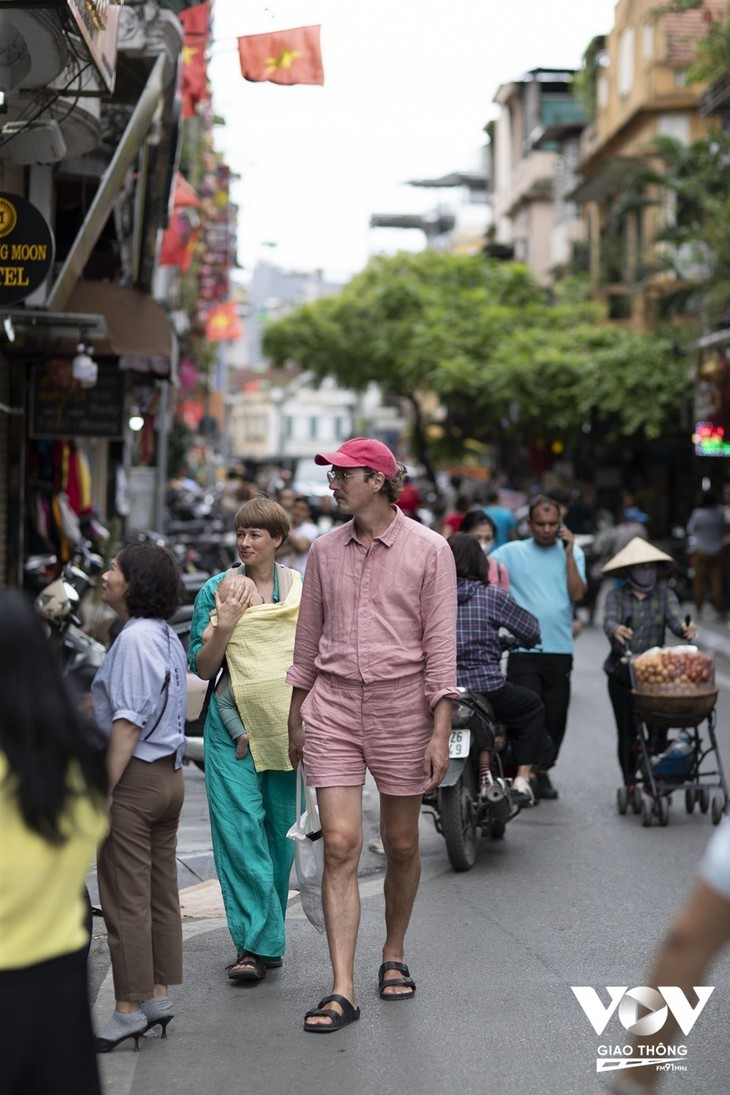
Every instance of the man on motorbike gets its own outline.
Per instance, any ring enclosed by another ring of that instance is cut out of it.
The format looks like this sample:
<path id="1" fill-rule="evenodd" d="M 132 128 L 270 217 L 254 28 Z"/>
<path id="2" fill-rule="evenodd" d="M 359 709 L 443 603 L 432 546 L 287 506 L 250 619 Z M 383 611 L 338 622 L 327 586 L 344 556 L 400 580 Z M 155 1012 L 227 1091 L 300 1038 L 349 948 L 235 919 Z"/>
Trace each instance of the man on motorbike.
<path id="1" fill-rule="evenodd" d="M 512 597 L 502 589 L 489 583 L 487 560 L 477 540 L 469 534 L 455 533 L 448 542 L 455 559 L 457 578 L 457 684 L 473 691 L 486 694 L 498 719 L 507 727 L 517 771 L 511 790 L 511 798 L 522 806 L 534 805 L 535 799 L 530 784 L 534 764 L 544 760 L 549 752 L 549 741 L 545 730 L 543 702 L 535 692 L 508 683 L 501 669 L 502 647 L 499 632 L 504 627 L 527 649 L 540 642 L 540 628 L 536 617 L 516 604 Z M 486 779 L 484 770 L 479 777 Z"/>

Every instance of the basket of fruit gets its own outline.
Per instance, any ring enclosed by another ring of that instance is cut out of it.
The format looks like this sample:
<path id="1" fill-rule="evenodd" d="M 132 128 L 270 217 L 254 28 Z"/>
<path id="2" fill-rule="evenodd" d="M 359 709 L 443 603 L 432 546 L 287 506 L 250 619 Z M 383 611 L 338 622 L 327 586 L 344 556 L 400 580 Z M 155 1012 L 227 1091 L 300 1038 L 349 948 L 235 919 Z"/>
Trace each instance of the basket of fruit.
<path id="1" fill-rule="evenodd" d="M 632 692 L 636 712 L 646 720 L 658 725 L 684 726 L 696 725 L 708 716 L 715 706 L 718 694 L 715 684 L 714 662 L 712 654 L 700 651 L 694 646 L 676 646 L 651 649 L 633 659 L 634 688 Z"/>

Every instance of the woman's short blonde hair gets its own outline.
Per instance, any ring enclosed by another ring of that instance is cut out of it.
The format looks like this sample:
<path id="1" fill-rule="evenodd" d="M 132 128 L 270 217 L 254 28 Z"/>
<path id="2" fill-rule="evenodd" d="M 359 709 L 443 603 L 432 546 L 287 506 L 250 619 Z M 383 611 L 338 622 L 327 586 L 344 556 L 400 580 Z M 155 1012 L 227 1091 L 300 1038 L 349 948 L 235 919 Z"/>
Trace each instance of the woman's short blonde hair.
<path id="1" fill-rule="evenodd" d="M 285 509 L 277 502 L 262 495 L 253 497 L 242 505 L 236 514 L 234 521 L 234 528 L 237 533 L 240 529 L 253 528 L 265 529 L 274 538 L 286 539 L 290 530 L 290 519 Z"/>

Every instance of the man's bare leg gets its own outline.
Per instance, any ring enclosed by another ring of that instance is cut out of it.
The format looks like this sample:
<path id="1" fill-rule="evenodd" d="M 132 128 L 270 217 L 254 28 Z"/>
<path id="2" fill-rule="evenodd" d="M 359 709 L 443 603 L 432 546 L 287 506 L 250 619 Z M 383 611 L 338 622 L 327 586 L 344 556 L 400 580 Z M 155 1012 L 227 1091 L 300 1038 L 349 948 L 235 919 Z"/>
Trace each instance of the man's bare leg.
<path id="1" fill-rule="evenodd" d="M 355 1006 L 354 981 L 354 960 L 360 917 L 360 903 L 358 883 L 358 868 L 362 846 L 362 786 L 320 788 L 316 790 L 324 843 L 324 871 L 322 892 L 327 938 L 333 972 L 332 993 L 341 995 Z M 313 1017 L 308 1020 L 309 1025 L 332 1025 L 329 1017 Z M 331 1002 L 326 1007 L 338 1012 L 342 1010 L 339 1004 Z"/>
<path id="2" fill-rule="evenodd" d="M 387 864 L 384 884 L 386 937 L 383 953 L 383 962 L 404 962 L 404 942 L 420 880 L 419 821 L 422 795 L 395 796 L 380 793 L 380 826 Z M 403 985 L 394 985 L 392 989 L 385 989 L 386 995 L 412 995 L 412 989 Z M 404 976 L 400 971 L 392 970 L 385 973 L 384 980 L 398 980 Z"/>

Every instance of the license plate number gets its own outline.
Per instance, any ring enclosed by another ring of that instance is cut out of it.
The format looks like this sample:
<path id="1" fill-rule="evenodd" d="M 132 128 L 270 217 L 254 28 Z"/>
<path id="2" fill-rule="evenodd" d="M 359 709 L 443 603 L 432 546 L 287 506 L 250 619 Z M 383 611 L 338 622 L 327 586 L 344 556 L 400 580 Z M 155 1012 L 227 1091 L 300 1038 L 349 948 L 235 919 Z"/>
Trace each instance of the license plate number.
<path id="1" fill-rule="evenodd" d="M 470 742 L 471 734 L 470 730 L 455 730 L 450 733 L 449 742 L 449 757 L 453 759 L 463 758 L 468 756 L 470 749 Z"/>

